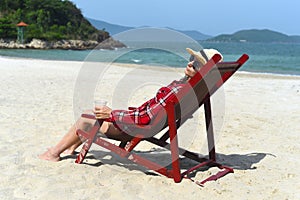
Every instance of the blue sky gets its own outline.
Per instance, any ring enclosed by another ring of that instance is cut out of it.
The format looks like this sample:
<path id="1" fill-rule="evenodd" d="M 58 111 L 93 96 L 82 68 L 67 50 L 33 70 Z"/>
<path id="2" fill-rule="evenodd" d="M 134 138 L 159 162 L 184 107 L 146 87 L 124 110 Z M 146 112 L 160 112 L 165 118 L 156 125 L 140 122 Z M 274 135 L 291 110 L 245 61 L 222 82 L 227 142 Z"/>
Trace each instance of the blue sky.
<path id="1" fill-rule="evenodd" d="M 230 34 L 243 29 L 268 29 L 280 32 L 289 35 L 300 35 L 300 24 L 298 21 L 300 18 L 300 0 L 219 0 L 156 0 L 110 0 L 106 1 L 98 0 L 72 0 L 81 10 L 85 17 L 96 19 L 119 25 L 137 27 L 143 26 L 162 27 L 169 27 L 182 30 L 196 30 L 209 35 L 216 35 L 226 33 Z"/>

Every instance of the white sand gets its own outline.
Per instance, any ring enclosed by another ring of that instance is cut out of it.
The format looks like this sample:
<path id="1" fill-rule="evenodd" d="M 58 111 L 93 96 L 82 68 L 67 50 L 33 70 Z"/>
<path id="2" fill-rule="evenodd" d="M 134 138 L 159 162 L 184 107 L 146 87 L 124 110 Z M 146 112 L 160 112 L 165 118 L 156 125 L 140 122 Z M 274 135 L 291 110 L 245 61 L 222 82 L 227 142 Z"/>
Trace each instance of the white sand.
<path id="1" fill-rule="evenodd" d="M 185 178 L 179 185 L 161 175 L 145 174 L 143 169 L 130 162 L 126 162 L 110 153 L 94 145 L 88 157 L 87 164 L 77 165 L 73 156 L 56 163 L 49 162 L 38 159 L 37 155 L 44 152 L 46 148 L 54 144 L 63 136 L 74 121 L 73 102 L 73 96 L 76 79 L 82 64 L 81 62 L 69 62 L 16 59 L 0 57 L 0 138 L 0 169 L 0 199 L 63 199 L 120 199 L 228 199 L 300 199 L 300 144 L 299 140 L 300 128 L 300 77 L 238 73 L 225 84 L 225 118 L 219 126 L 216 144 L 219 161 L 233 167 L 236 171 L 216 181 L 208 182 L 203 189 Z M 105 76 L 99 83 L 97 90 L 104 91 L 100 96 L 108 99 L 111 105 L 117 106 L 113 101 L 115 87 L 122 88 L 119 79 L 126 74 L 128 79 L 132 68 L 114 66 L 109 69 L 110 75 Z M 199 135 L 192 134 L 192 141 L 182 140 L 183 145 L 195 149 L 198 145 L 204 153 L 203 131 L 204 127 L 203 117 L 199 115 Z M 153 95 L 156 88 L 146 84 L 147 92 L 138 92 L 133 97 L 128 99 L 128 93 L 120 94 L 118 98 L 125 98 L 135 106 Z M 215 170 L 213 168 L 203 172 L 197 172 L 196 178 L 200 180 Z M 161 69 L 156 75 L 161 74 L 164 78 L 166 70 Z"/>

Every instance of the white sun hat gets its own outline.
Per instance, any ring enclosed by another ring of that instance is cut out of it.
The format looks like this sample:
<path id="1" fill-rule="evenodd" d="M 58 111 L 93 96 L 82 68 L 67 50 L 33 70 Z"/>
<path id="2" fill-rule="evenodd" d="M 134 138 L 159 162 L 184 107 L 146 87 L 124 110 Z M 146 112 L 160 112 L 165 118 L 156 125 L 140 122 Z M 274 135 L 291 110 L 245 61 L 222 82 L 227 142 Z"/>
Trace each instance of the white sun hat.
<path id="1" fill-rule="evenodd" d="M 219 54 L 221 56 L 221 60 L 220 61 L 224 60 L 222 55 L 218 50 L 214 49 L 203 49 L 199 51 L 195 51 L 189 48 L 186 48 L 187 52 L 193 56 L 194 56 L 195 59 L 203 65 L 207 63 L 207 61 L 211 59 L 215 54 Z"/>

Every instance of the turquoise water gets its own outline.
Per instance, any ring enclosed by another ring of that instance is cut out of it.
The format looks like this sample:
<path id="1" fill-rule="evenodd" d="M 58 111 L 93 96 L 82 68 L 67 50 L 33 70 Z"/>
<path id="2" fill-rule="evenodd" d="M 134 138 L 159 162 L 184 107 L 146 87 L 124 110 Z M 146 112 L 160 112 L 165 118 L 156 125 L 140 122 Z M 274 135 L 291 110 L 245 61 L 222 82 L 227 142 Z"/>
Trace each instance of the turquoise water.
<path id="1" fill-rule="evenodd" d="M 79 51 L 67 50 L 20 50 L 0 49 L 0 55 L 3 56 L 18 57 L 44 59 L 55 60 L 60 60 L 83 61 L 88 60 L 97 61 L 129 63 L 144 64 L 149 64 L 162 66 L 185 67 L 188 54 L 186 52 L 186 57 L 182 57 L 178 55 L 178 50 L 174 48 L 174 51 L 171 52 L 163 50 L 151 48 L 134 49 L 134 43 L 128 49 L 119 49 L 110 51 L 108 50 L 92 50 Z M 275 44 L 253 43 L 223 43 L 201 42 L 200 44 L 205 48 L 215 48 L 222 52 L 225 61 L 229 61 L 236 60 L 241 54 L 245 53 L 249 55 L 250 57 L 249 61 L 241 68 L 242 71 L 268 73 L 283 74 L 296 75 L 300 75 L 300 44 Z M 186 44 L 185 47 L 182 46 L 181 50 L 185 50 Z"/>

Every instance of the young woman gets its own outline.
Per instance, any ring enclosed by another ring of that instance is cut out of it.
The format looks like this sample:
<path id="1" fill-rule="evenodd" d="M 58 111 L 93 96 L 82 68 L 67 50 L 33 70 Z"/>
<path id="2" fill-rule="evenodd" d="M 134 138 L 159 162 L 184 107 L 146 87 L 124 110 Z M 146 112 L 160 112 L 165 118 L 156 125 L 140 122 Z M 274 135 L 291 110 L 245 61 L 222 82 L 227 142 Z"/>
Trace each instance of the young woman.
<path id="1" fill-rule="evenodd" d="M 152 118 L 155 116 L 162 107 L 167 99 L 171 98 L 178 93 L 179 90 L 185 85 L 187 80 L 194 76 L 199 69 L 215 54 L 220 54 L 216 49 L 204 49 L 198 52 L 196 52 L 191 49 L 187 48 L 187 50 L 191 55 L 190 59 L 184 71 L 185 75 L 183 79 L 174 81 L 167 86 L 160 88 L 154 97 L 138 107 L 130 110 L 113 110 L 107 106 L 95 107 L 93 111 L 96 118 L 99 119 L 103 119 L 104 121 L 100 128 L 100 132 L 110 138 L 121 141 L 129 141 L 132 137 L 124 133 L 132 128 L 132 124 L 139 125 L 146 125 L 150 123 Z M 72 126 L 68 132 L 55 146 L 50 148 L 38 157 L 42 159 L 56 162 L 60 160 L 60 154 L 64 152 L 68 154 L 73 154 L 77 147 L 81 145 L 82 142 L 76 133 L 77 129 L 88 131 L 95 124 L 95 119 L 79 118 L 76 123 Z"/>

